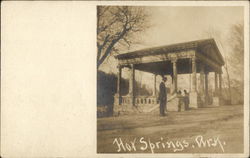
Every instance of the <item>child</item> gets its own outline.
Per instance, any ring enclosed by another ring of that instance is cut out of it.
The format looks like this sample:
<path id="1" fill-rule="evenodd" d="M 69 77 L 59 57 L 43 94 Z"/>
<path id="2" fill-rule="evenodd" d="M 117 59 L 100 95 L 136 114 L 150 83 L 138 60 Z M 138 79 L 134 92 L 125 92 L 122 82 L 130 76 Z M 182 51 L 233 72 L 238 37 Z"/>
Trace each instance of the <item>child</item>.
<path id="1" fill-rule="evenodd" d="M 188 110 L 189 102 L 189 94 L 185 89 L 184 92 L 184 98 L 185 110 Z"/>
<path id="2" fill-rule="evenodd" d="M 180 90 L 177 92 L 178 102 L 178 112 L 182 111 L 181 110 L 182 101 L 183 97 Z"/>

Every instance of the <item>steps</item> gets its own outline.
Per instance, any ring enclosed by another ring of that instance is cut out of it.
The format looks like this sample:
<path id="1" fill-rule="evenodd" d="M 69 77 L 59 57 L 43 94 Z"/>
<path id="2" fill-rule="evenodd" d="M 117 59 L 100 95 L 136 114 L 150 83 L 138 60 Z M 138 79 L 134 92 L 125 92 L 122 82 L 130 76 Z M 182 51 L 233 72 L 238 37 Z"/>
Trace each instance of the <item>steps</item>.
<path id="1" fill-rule="evenodd" d="M 167 111 L 178 111 L 178 106 L 179 98 L 176 97 L 176 95 L 171 95 L 173 96 L 167 97 L 169 98 L 167 102 Z M 159 104 L 156 104 L 155 106 L 148 110 L 148 112 L 152 112 L 153 113 L 157 111 L 158 113 L 159 111 Z"/>
<path id="2" fill-rule="evenodd" d="M 139 104 L 131 107 L 131 105 L 129 104 L 118 105 L 115 107 L 120 109 L 115 111 L 119 111 L 120 114 L 128 114 L 145 113 L 159 113 L 159 103 L 155 104 Z M 178 111 L 178 108 L 179 98 L 176 97 L 176 95 L 173 95 L 168 97 L 167 106 L 167 111 Z"/>

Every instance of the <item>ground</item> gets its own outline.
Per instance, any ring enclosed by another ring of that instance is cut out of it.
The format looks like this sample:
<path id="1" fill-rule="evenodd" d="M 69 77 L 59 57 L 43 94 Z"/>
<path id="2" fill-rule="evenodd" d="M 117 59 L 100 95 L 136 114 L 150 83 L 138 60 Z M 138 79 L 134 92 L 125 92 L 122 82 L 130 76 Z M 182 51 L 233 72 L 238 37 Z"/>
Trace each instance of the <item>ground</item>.
<path id="1" fill-rule="evenodd" d="M 176 153 L 243 153 L 243 119 L 243 105 L 223 105 L 225 106 L 201 108 L 180 112 L 169 112 L 166 117 L 160 117 L 157 113 L 149 114 L 131 115 L 103 118 L 98 118 L 97 123 L 97 152 L 100 153 Z"/>

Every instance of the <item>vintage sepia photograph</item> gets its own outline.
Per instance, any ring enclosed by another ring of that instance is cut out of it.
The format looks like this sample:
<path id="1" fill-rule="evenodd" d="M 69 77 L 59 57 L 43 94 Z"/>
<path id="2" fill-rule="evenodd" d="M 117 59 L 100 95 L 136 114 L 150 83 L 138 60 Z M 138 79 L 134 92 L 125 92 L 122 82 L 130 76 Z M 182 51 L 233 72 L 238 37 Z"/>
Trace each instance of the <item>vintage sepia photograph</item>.
<path id="1" fill-rule="evenodd" d="M 124 1 L 107 0 L 95 1 L 1 1 L 1 57 L 0 158 L 38 157 L 65 158 L 69 157 L 100 158 L 118 157 L 123 158 L 132 157 L 184 157 L 199 157 L 249 158 L 249 1 L 192 1 L 182 0 L 174 1 L 170 0 L 162 1 L 136 1 L 132 0 Z"/>
<path id="2" fill-rule="evenodd" d="M 96 57 L 97 67 L 97 153 L 211 153 L 216 154 L 233 153 L 240 154 L 244 153 L 244 50 L 244 7 L 240 6 L 154 6 L 98 5 L 96 9 L 97 21 L 97 53 Z"/>

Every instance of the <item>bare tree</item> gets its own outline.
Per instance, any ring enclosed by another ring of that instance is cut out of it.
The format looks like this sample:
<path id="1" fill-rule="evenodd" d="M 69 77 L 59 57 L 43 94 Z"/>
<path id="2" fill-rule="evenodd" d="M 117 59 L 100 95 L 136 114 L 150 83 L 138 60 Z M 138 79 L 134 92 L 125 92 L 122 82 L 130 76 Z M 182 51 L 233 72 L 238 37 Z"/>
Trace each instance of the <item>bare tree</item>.
<path id="1" fill-rule="evenodd" d="M 241 93 L 243 97 L 244 72 L 244 25 L 241 23 L 237 23 L 239 24 L 232 25 L 231 30 L 231 35 L 228 40 L 228 44 L 229 42 L 230 44 L 231 55 L 228 61 L 230 62 L 232 71 L 232 79 L 231 81 L 233 86 L 234 86 L 240 95 Z"/>
<path id="2" fill-rule="evenodd" d="M 231 83 L 230 75 L 229 71 L 228 60 L 228 54 L 224 53 L 226 52 L 224 46 L 222 42 L 222 40 L 220 32 L 213 28 L 209 28 L 205 33 L 209 38 L 214 38 L 216 42 L 217 43 L 219 48 L 221 49 L 221 52 L 224 57 L 225 65 L 222 67 L 225 69 L 226 73 L 227 84 L 228 90 L 229 103 L 231 103 L 232 98 Z"/>
<path id="3" fill-rule="evenodd" d="M 134 38 L 137 33 L 144 31 L 148 27 L 147 23 L 147 19 L 148 15 L 146 13 L 145 8 L 141 7 L 118 6 L 98 6 L 97 9 L 97 69 L 104 62 L 107 57 L 113 53 L 117 53 L 121 47 L 130 47 L 131 43 L 134 42 Z"/>
<path id="4" fill-rule="evenodd" d="M 220 32 L 217 31 L 213 28 L 209 28 L 211 29 L 207 30 L 206 35 L 211 38 L 215 38 L 219 48 L 220 48 L 222 53 L 224 57 L 225 63 L 224 67 L 226 74 L 226 80 L 228 81 L 223 83 L 226 84 L 228 88 L 229 99 L 229 103 L 231 103 L 232 99 L 232 87 L 237 88 L 235 87 L 239 87 L 238 90 L 240 93 L 243 88 L 244 76 L 244 28 L 242 23 L 238 23 L 231 26 L 230 32 L 230 36 L 226 39 L 223 40 L 221 37 Z M 226 41 L 227 43 L 228 48 L 226 50 L 225 46 L 222 41 Z"/>
<path id="5" fill-rule="evenodd" d="M 236 79 L 243 82 L 244 68 L 244 29 L 243 24 L 239 23 L 239 24 L 232 25 L 231 30 L 231 35 L 228 41 L 230 43 L 231 51 L 231 58 L 229 58 L 229 59 L 233 66 L 235 73 L 239 74 L 241 75 L 237 75 L 238 78 Z"/>

